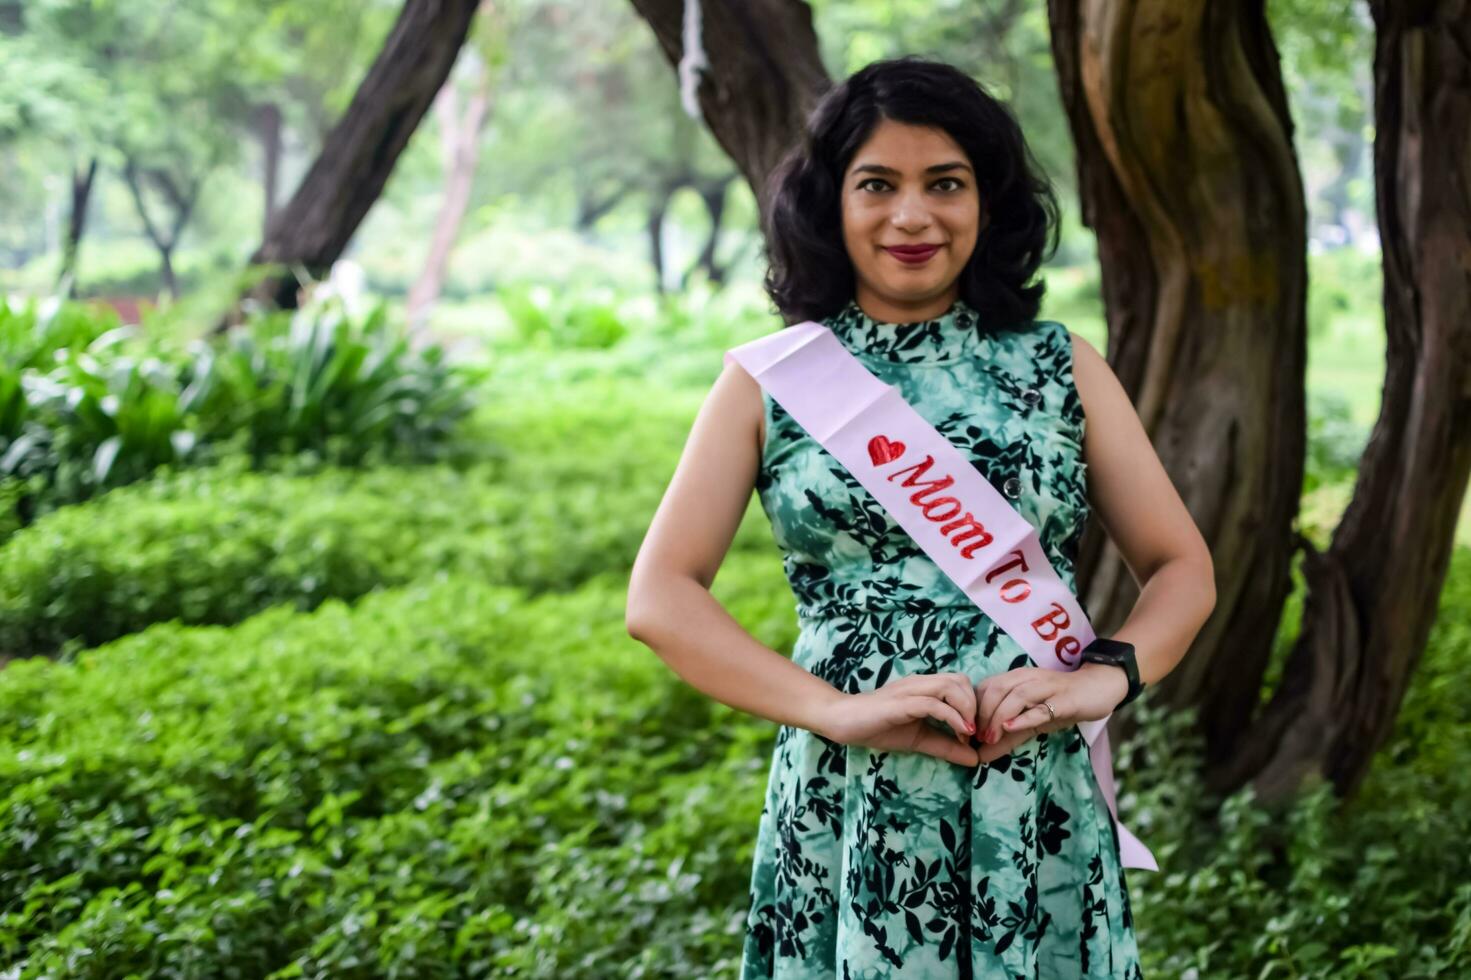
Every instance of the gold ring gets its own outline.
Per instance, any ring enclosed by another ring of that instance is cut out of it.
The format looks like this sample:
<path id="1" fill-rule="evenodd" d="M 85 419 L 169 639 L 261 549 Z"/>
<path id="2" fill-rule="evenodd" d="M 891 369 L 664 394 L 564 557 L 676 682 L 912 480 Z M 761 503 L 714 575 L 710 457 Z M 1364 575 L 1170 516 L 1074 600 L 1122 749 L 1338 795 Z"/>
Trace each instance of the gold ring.
<path id="1" fill-rule="evenodd" d="M 1055 711 L 1049 701 L 1045 701 L 1040 704 L 1047 708 L 1051 717 L 1050 720 L 1055 722 L 1056 715 Z"/>

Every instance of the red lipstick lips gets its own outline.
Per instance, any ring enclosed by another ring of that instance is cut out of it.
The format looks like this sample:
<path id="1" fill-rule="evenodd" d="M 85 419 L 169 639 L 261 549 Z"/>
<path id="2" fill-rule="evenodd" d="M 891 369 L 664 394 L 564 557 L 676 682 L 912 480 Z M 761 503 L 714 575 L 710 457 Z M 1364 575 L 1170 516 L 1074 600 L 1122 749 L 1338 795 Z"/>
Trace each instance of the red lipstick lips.
<path id="1" fill-rule="evenodd" d="M 902 262 L 913 265 L 921 264 L 926 261 L 938 251 L 939 245 L 918 245 L 916 246 L 890 246 L 885 249 L 897 259 Z"/>

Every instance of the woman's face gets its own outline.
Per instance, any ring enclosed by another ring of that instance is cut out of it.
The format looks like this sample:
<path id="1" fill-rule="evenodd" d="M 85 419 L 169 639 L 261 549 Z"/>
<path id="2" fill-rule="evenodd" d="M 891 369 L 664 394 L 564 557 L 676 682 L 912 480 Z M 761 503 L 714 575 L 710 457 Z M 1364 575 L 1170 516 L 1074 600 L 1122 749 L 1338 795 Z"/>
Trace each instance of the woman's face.
<path id="1" fill-rule="evenodd" d="M 909 322 L 937 317 L 946 311 L 958 296 L 958 277 L 973 253 L 982 222 L 980 198 L 970 160 L 957 143 L 942 129 L 883 119 L 853 157 L 843 178 L 841 198 L 843 237 L 855 271 L 857 304 L 870 316 L 882 322 Z M 907 262 L 890 250 L 891 246 L 935 246 L 933 251 L 916 262 Z"/>

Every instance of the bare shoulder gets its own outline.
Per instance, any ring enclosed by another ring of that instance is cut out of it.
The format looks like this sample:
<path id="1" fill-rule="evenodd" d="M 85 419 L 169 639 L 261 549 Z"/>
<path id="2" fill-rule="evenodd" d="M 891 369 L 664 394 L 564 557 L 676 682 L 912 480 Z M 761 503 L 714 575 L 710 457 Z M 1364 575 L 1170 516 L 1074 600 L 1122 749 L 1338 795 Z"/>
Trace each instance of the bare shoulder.
<path id="1" fill-rule="evenodd" d="M 696 415 L 675 470 L 635 560 L 630 589 L 644 598 L 636 605 L 656 605 L 660 582 L 666 574 L 686 575 L 710 587 L 747 508 L 759 469 L 760 458 L 756 438 L 761 406 L 758 384 L 738 363 L 725 364 Z"/>
<path id="2" fill-rule="evenodd" d="M 759 383 L 739 363 L 731 362 L 725 366 L 721 376 L 717 381 L 716 387 L 725 389 L 720 396 L 736 416 L 741 419 L 742 429 L 751 431 L 758 453 L 764 450 L 765 430 L 763 391 Z"/>
<path id="3" fill-rule="evenodd" d="M 1090 341 L 1069 329 L 1068 334 L 1071 340 L 1074 383 L 1078 390 L 1080 397 L 1086 402 L 1090 399 L 1084 388 L 1091 390 L 1100 384 L 1100 374 L 1105 373 L 1117 384 L 1117 379 L 1103 354 Z"/>
<path id="4" fill-rule="evenodd" d="M 1072 371 L 1073 380 L 1090 426 L 1100 423 L 1131 423 L 1143 430 L 1130 398 L 1103 353 L 1087 339 L 1069 330 L 1073 355 Z M 1127 413 L 1128 418 L 1120 419 L 1121 413 Z"/>
<path id="5" fill-rule="evenodd" d="M 1098 437 L 1085 440 L 1089 466 L 1101 461 L 1093 458 L 1101 449 L 1126 447 L 1136 455 L 1147 448 L 1152 455 L 1153 450 L 1130 398 L 1102 352 L 1082 335 L 1069 331 L 1073 354 L 1072 375 L 1087 420 L 1086 437 Z M 1111 431 L 1107 434 L 1099 431 L 1103 426 Z"/>

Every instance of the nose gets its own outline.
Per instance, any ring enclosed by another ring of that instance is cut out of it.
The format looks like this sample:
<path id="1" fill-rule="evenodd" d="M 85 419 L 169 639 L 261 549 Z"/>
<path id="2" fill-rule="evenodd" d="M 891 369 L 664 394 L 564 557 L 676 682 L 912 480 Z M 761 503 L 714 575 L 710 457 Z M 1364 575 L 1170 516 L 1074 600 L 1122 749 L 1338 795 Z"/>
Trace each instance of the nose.
<path id="1" fill-rule="evenodd" d="M 922 192 L 904 191 L 896 195 L 894 209 L 890 219 L 895 228 L 908 233 L 917 232 L 927 227 L 930 223 L 929 213 L 923 201 Z"/>

